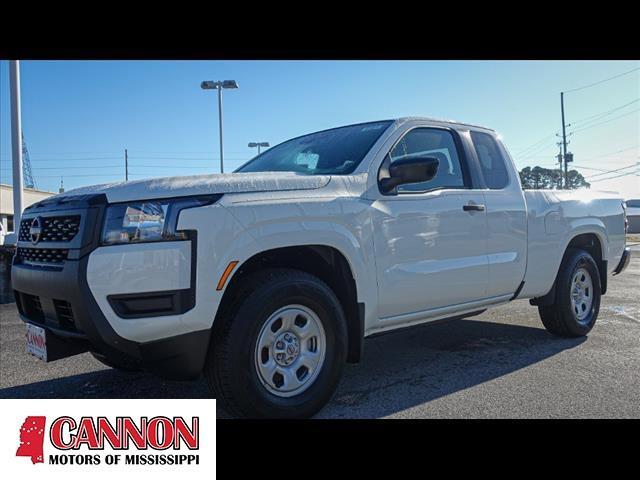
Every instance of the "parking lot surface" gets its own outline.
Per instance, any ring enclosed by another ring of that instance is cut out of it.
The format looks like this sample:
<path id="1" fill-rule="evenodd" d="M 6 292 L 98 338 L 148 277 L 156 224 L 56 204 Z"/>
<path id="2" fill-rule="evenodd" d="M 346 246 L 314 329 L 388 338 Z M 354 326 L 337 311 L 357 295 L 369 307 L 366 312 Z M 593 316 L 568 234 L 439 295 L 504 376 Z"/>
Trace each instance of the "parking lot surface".
<path id="1" fill-rule="evenodd" d="M 634 246 L 634 258 L 625 274 L 610 278 L 608 295 L 604 296 L 597 324 L 587 338 L 561 339 L 546 333 L 535 309 L 525 300 L 518 300 L 469 319 L 426 325 L 366 340 L 364 360 L 358 365 L 347 365 L 336 396 L 317 416 L 321 418 L 477 418 L 640 417 L 640 248 Z M 5 303 L 0 306 L 0 398 L 198 398 L 208 396 L 203 379 L 193 382 L 167 382 L 145 373 L 122 373 L 104 366 L 87 353 L 47 364 L 25 353 L 24 337 L 25 327 L 18 317 L 15 303 Z M 2 276 L 3 302 L 11 302 L 6 276 Z M 218 416 L 226 417 L 225 411 L 218 409 Z"/>

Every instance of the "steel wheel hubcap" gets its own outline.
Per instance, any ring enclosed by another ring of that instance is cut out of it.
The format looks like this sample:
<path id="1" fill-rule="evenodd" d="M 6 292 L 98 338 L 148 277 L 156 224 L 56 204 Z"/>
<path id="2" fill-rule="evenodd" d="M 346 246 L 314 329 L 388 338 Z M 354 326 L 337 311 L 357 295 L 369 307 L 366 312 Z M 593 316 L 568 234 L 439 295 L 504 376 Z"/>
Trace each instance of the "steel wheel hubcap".
<path id="1" fill-rule="evenodd" d="M 573 312 L 578 322 L 585 323 L 590 312 L 593 302 L 593 283 L 589 272 L 583 268 L 579 268 L 575 273 L 572 280 L 571 289 L 571 304 Z"/>
<path id="2" fill-rule="evenodd" d="M 259 333 L 255 353 L 255 366 L 258 377 L 265 388 L 275 395 L 282 397 L 290 397 L 301 393 L 312 385 L 320 371 L 324 361 L 326 350 L 326 339 L 324 329 L 318 316 L 310 309 L 301 305 L 287 305 L 270 315 Z"/>

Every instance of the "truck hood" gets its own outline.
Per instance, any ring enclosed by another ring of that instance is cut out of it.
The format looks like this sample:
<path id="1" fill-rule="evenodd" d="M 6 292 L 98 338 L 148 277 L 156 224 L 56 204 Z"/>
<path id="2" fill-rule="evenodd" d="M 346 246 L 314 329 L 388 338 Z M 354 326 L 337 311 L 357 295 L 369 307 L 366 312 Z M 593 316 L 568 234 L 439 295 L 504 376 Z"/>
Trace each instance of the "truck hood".
<path id="1" fill-rule="evenodd" d="M 254 173 L 241 173 L 219 174 L 156 178 L 152 179 L 98 185 L 78 188 L 50 198 L 105 193 L 110 203 L 148 199 L 176 197 L 207 194 L 228 193 L 240 193 L 318 189 L 328 184 L 331 176 L 312 176 L 288 172 L 258 172 Z"/>

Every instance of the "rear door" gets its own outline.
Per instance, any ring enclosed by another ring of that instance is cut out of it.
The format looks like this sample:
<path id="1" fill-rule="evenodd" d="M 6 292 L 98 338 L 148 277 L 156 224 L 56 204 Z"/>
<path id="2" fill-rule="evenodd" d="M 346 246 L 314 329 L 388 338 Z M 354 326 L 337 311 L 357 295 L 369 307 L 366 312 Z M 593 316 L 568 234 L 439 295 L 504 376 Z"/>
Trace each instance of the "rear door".
<path id="1" fill-rule="evenodd" d="M 493 297 L 515 293 L 524 277 L 526 266 L 527 240 L 527 228 L 526 205 L 518 175 L 506 150 L 500 141 L 492 133 L 471 130 L 469 137 L 485 187 L 483 193 L 488 225 L 488 235 L 487 250 L 489 270 L 489 281 L 487 295 Z"/>

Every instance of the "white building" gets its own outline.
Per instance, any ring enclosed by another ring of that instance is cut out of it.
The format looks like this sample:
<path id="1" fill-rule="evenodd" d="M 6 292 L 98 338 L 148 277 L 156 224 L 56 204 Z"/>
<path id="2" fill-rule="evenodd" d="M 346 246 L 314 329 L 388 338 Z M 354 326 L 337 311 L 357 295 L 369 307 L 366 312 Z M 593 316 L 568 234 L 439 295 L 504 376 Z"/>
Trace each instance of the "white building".
<path id="1" fill-rule="evenodd" d="M 13 202 L 13 190 L 12 185 L 0 184 L 0 224 L 1 222 L 5 232 L 9 232 L 14 231 L 13 218 L 14 213 Z M 23 208 L 53 195 L 53 192 L 43 191 L 32 189 L 23 189 Z"/>

